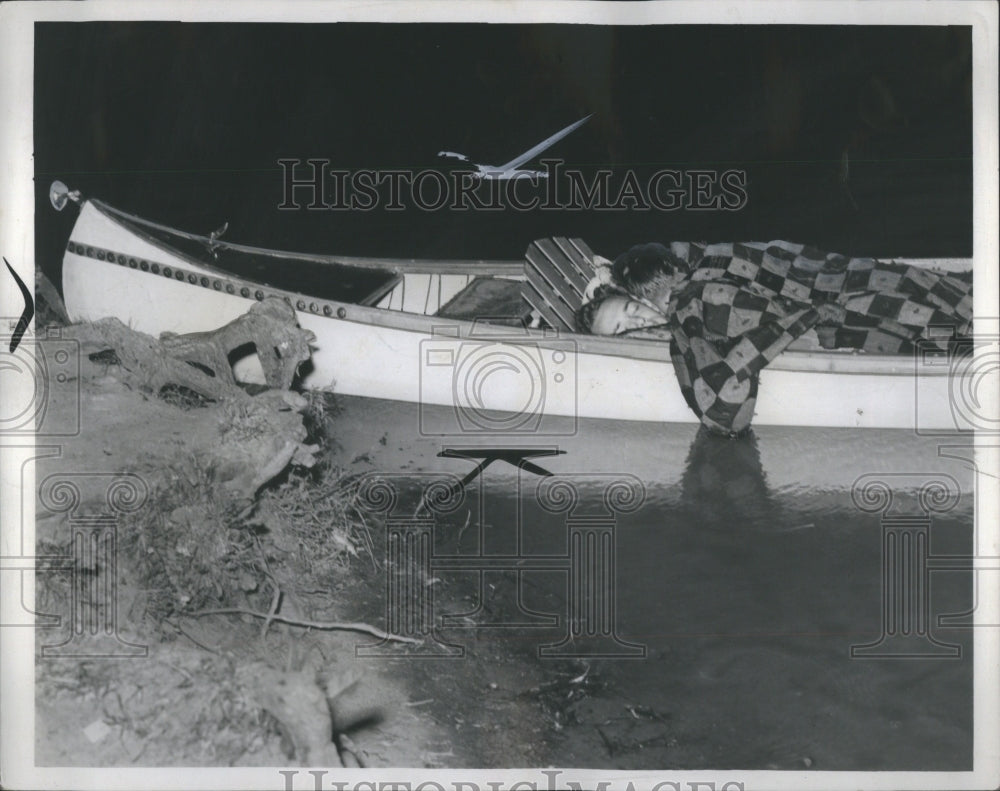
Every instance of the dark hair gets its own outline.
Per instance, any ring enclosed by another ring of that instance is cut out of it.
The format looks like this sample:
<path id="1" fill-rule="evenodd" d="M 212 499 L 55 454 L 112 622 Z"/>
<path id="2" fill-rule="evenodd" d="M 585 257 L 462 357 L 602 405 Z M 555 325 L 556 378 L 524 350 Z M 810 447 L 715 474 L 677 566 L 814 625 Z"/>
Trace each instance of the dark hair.
<path id="1" fill-rule="evenodd" d="M 678 274 L 686 276 L 690 271 L 685 261 L 660 243 L 649 243 L 634 246 L 616 258 L 612 267 L 612 279 L 630 294 L 652 301 L 665 289 L 675 282 Z"/>
<path id="2" fill-rule="evenodd" d="M 593 321 L 598 310 L 609 297 L 618 296 L 628 296 L 612 285 L 602 284 L 595 291 L 591 300 L 581 305 L 575 313 L 576 328 L 578 332 L 588 334 L 592 333 Z"/>

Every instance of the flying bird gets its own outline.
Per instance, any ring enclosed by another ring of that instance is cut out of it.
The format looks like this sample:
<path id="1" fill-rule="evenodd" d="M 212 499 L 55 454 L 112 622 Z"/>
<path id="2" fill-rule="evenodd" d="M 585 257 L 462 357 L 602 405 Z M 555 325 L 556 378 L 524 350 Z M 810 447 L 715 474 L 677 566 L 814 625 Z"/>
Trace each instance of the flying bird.
<path id="1" fill-rule="evenodd" d="M 520 169 L 520 166 L 537 156 L 560 140 L 574 131 L 588 121 L 591 116 L 590 114 L 557 132 L 505 164 L 497 166 L 473 163 L 468 156 L 453 151 L 440 151 L 437 156 L 457 159 L 463 162 L 468 162 L 476 168 L 475 177 L 483 179 L 509 179 L 527 177 L 547 177 L 547 171 L 543 171 Z"/>

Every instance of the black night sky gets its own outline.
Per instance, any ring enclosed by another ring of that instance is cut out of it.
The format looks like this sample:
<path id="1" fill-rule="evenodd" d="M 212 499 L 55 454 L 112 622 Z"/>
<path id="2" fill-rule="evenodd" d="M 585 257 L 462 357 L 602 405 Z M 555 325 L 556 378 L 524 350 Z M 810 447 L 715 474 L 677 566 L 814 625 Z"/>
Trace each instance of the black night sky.
<path id="1" fill-rule="evenodd" d="M 585 26 L 578 25 L 39 23 L 35 29 L 35 140 L 37 248 L 40 266 L 55 272 L 74 212 L 56 215 L 47 204 L 47 187 L 54 178 L 126 210 L 191 231 L 209 232 L 229 220 L 228 240 L 271 247 L 355 255 L 454 258 L 519 258 L 533 237 L 580 234 L 598 251 L 611 256 L 639 241 L 790 239 L 857 256 L 969 256 L 972 251 L 972 142 L 971 33 L 965 27 Z M 745 170 L 747 202 L 739 211 L 433 211 L 279 211 L 283 187 L 279 158 L 324 158 L 344 170 L 454 167 L 436 156 L 441 149 L 463 152 L 477 161 L 500 164 L 589 112 L 590 122 L 546 152 L 585 172 L 601 167 L 645 177 L 661 168 Z"/>

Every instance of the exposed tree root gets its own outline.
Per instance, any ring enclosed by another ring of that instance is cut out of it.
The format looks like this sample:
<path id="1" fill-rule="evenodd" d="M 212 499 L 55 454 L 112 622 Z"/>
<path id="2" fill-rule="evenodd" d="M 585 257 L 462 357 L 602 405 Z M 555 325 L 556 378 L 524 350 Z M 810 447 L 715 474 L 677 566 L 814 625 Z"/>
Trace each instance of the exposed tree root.
<path id="1" fill-rule="evenodd" d="M 245 608 L 220 608 L 202 610 L 185 614 L 191 617 L 199 617 L 218 614 L 242 614 L 270 621 L 275 621 L 305 628 L 324 630 L 354 631 L 368 634 L 381 639 L 398 642 L 413 644 L 421 644 L 419 640 L 389 633 L 362 622 L 318 622 L 291 618 L 277 614 L 262 613 Z"/>

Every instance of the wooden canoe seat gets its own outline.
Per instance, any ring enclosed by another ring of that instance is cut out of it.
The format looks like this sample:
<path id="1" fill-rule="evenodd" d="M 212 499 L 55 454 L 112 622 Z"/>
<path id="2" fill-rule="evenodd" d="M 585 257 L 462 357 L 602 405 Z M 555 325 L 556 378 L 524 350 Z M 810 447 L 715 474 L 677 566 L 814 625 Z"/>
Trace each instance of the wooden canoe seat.
<path id="1" fill-rule="evenodd" d="M 485 277 L 476 277 L 462 290 L 437 311 L 436 315 L 441 317 L 471 321 L 480 321 L 507 326 L 527 326 L 530 319 L 531 307 L 523 297 L 520 281 L 501 278 Z"/>
<path id="2" fill-rule="evenodd" d="M 561 331 L 576 332 L 575 313 L 582 303 L 586 287 L 594 276 L 593 261 L 594 253 L 582 240 L 557 237 L 535 241 L 529 247 L 526 254 L 525 271 L 526 279 L 522 285 L 524 298 L 542 317 L 552 327 Z"/>

